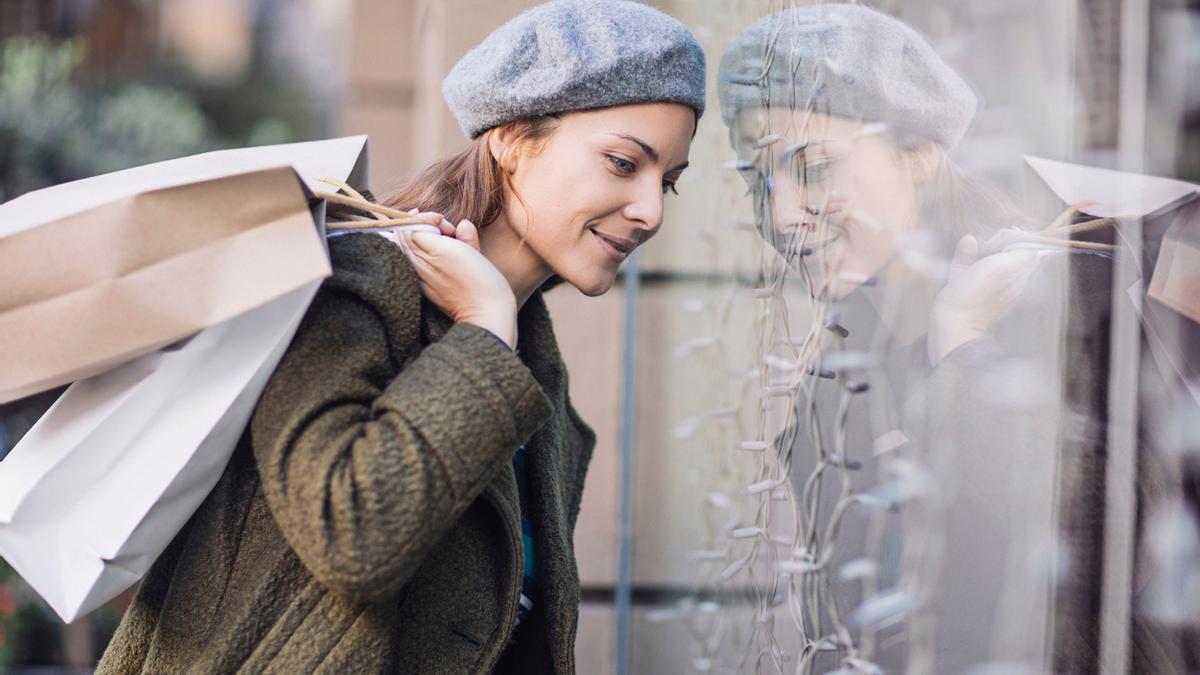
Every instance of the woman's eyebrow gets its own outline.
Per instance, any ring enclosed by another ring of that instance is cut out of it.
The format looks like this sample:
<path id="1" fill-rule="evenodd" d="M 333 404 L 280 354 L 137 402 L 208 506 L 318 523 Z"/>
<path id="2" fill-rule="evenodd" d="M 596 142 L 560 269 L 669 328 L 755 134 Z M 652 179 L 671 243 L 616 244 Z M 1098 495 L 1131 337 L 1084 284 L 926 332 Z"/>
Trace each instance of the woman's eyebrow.
<path id="1" fill-rule="evenodd" d="M 656 163 L 660 161 L 660 156 L 656 150 L 649 144 L 635 136 L 623 133 L 611 133 L 611 135 L 630 141 L 640 146 L 643 151 L 652 161 Z M 685 162 L 669 170 L 671 171 L 681 171 L 685 169 L 689 166 L 689 162 Z"/>
<path id="2" fill-rule="evenodd" d="M 644 141 L 632 135 L 623 133 L 612 133 L 611 135 L 633 142 L 640 146 L 647 156 L 654 162 L 660 161 L 660 157 L 658 153 L 654 148 Z"/>
<path id="3" fill-rule="evenodd" d="M 778 166 L 786 165 L 794 156 L 804 154 L 808 151 L 817 149 L 836 141 L 833 139 L 821 139 L 797 143 L 789 146 L 781 152 L 777 161 Z"/>
<path id="4" fill-rule="evenodd" d="M 816 149 L 838 141 L 838 139 L 817 139 L 794 144 L 787 147 L 782 151 L 781 156 L 783 159 L 787 159 L 799 153 L 804 152 L 810 149 Z"/>

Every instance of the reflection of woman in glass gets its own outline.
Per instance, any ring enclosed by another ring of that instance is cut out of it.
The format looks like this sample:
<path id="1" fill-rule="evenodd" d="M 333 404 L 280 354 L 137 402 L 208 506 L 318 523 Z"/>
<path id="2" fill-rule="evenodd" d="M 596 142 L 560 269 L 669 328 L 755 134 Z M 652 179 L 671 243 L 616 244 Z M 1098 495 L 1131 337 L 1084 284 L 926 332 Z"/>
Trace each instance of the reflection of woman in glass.
<path id="1" fill-rule="evenodd" d="M 740 170 L 751 188 L 759 231 L 802 280 L 815 315 L 830 329 L 813 328 L 823 352 L 811 373 L 868 382 L 867 410 L 852 407 L 846 449 L 867 461 L 851 483 L 856 492 L 873 491 L 895 503 L 928 492 L 927 504 L 906 507 L 904 515 L 935 513 L 920 526 L 935 531 L 941 543 L 899 553 L 901 539 L 893 528 L 870 549 L 868 516 L 848 515 L 827 573 L 863 554 L 882 564 L 867 585 L 836 581 L 832 597 L 843 617 L 870 605 L 871 595 L 895 588 L 910 594 L 881 617 L 859 613 L 858 636 L 896 626 L 917 608 L 934 609 L 936 639 L 913 625 L 879 640 L 899 648 L 876 654 L 884 663 L 950 672 L 995 658 L 1038 660 L 1044 649 L 1047 563 L 1043 554 L 1050 541 L 1056 427 L 1059 410 L 1057 355 L 1059 274 L 1069 243 L 1052 244 L 1028 235 L 1031 219 L 999 190 L 959 169 L 949 157 L 974 117 L 977 97 L 918 33 L 894 18 L 857 5 L 800 7 L 771 15 L 742 32 L 725 54 L 720 68 L 719 97 Z M 813 530 L 821 534 L 837 497 L 812 488 L 841 467 L 831 456 L 834 411 L 845 388 L 813 386 L 802 388 L 798 425 L 809 427 L 780 444 L 790 446 L 792 484 L 825 505 L 800 517 L 821 520 Z M 912 458 L 904 478 L 876 465 L 871 446 L 879 456 Z M 826 635 L 833 629 L 819 621 L 806 629 Z M 1025 607 L 1032 611 L 1024 623 L 1009 620 Z M 784 292 L 788 302 L 807 301 Z"/>
<path id="2" fill-rule="evenodd" d="M 722 61 L 720 90 L 723 114 L 741 163 L 739 167 L 755 192 L 762 235 L 809 278 L 811 291 L 820 299 L 839 299 L 861 285 L 891 278 L 912 284 L 920 274 L 939 282 L 939 271 L 926 265 L 903 265 L 902 251 L 907 245 L 923 253 L 955 253 L 957 267 L 969 266 L 1000 229 L 1028 225 L 1028 218 L 998 190 L 960 170 L 947 155 L 963 136 L 975 112 L 976 98 L 967 84 L 917 34 L 899 21 L 859 6 L 830 5 L 775 14 L 741 35 Z M 947 343 L 934 346 L 935 361 L 1006 310 L 1014 297 L 1002 290 L 1019 290 L 1032 267 L 1032 251 L 1020 250 L 993 257 L 973 275 L 977 285 L 943 296 L 940 316 L 960 318 L 945 328 Z"/>

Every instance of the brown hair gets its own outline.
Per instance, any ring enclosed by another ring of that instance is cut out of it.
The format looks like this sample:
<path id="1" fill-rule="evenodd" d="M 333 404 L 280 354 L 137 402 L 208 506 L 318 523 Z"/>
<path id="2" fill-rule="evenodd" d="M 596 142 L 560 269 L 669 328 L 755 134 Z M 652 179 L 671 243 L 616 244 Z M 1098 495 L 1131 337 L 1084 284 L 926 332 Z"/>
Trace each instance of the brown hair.
<path id="1" fill-rule="evenodd" d="M 939 161 L 933 175 L 926 185 L 927 197 L 922 218 L 939 227 L 951 250 L 960 237 L 970 234 L 983 241 L 1004 228 L 1031 229 L 1035 221 L 1016 201 L 991 181 L 981 176 L 965 170 L 952 160 L 942 148 L 938 146 Z"/>
<path id="2" fill-rule="evenodd" d="M 512 134 L 514 150 L 528 150 L 535 153 L 557 127 L 559 115 L 547 115 L 514 122 L 488 130 L 474 139 L 469 147 L 452 157 L 433 163 L 404 185 L 381 201 L 384 205 L 403 210 L 416 209 L 440 213 L 453 224 L 465 219 L 482 228 L 496 220 L 504 211 L 506 193 L 510 192 L 520 201 L 520 197 L 512 188 L 510 174 L 492 154 L 489 148 L 489 139 L 494 132 L 503 128 Z"/>

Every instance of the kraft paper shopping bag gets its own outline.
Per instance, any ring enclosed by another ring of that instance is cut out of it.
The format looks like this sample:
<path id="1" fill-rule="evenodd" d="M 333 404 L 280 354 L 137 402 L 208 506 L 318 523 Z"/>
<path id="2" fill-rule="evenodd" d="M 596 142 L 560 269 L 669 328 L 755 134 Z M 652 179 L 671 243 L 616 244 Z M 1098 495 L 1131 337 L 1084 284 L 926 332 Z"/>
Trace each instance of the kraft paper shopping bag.
<path id="1" fill-rule="evenodd" d="M 331 273 L 307 205 L 318 176 L 331 176 L 360 184 L 365 165 L 365 137 L 224 151 L 171 160 L 33 192 L 0 206 L 0 404 L 100 373 L 257 307 Z"/>

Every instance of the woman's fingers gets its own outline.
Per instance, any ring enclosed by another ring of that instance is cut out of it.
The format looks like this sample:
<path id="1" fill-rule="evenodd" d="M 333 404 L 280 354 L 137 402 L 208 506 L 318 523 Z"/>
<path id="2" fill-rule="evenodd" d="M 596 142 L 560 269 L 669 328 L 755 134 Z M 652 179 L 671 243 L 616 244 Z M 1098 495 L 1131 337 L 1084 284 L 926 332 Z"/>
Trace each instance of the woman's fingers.
<path id="1" fill-rule="evenodd" d="M 438 254 L 443 245 L 442 242 L 447 241 L 441 236 L 426 232 L 415 231 L 405 233 L 408 243 L 413 250 L 427 256 L 433 256 Z"/>
<path id="2" fill-rule="evenodd" d="M 428 232 L 417 231 L 401 232 L 407 256 L 414 262 L 414 266 L 421 275 L 437 274 L 440 269 L 448 265 L 452 266 L 462 258 L 463 253 L 468 252 L 467 248 L 453 238 Z M 475 251 L 469 253 L 477 255 Z"/>
<path id="3" fill-rule="evenodd" d="M 411 215 L 416 216 L 437 227 L 442 234 L 451 237 L 455 236 L 456 227 L 447 219 L 443 215 L 436 212 L 420 212 L 414 207 L 407 212 Z"/>
<path id="4" fill-rule="evenodd" d="M 1025 249 L 1013 249 L 979 257 L 979 243 L 974 237 L 963 237 L 956 247 L 949 281 L 938 294 L 931 314 L 928 346 L 931 363 L 935 364 L 958 345 L 989 332 L 998 320 L 1008 313 L 1024 292 L 1037 267 L 1037 252 Z"/>
<path id="5" fill-rule="evenodd" d="M 406 231 L 400 234 L 400 244 L 421 282 L 424 296 L 457 321 L 479 319 L 485 328 L 499 330 L 498 336 L 512 331 L 511 318 L 502 321 L 496 320 L 495 313 L 512 309 L 515 315 L 515 302 L 511 287 L 501 273 L 470 243 L 471 235 L 464 241 L 430 232 Z"/>
<path id="6" fill-rule="evenodd" d="M 456 227 L 447 219 L 439 215 L 439 219 L 437 223 L 435 223 L 439 229 L 442 235 L 453 237 L 456 233 Z"/>
<path id="7" fill-rule="evenodd" d="M 455 232 L 455 226 L 443 216 L 435 212 L 423 212 L 416 214 L 422 219 L 437 227 L 442 235 L 450 236 L 454 236 Z"/>
<path id="8" fill-rule="evenodd" d="M 1013 228 L 1006 228 L 989 237 L 981 246 L 980 255 L 984 257 L 990 256 L 1003 251 L 1012 244 L 1022 242 L 1026 232 Z"/>
<path id="9" fill-rule="evenodd" d="M 977 239 L 971 235 L 961 237 L 956 246 L 951 263 L 951 278 L 956 277 L 976 262 L 979 256 L 980 247 Z"/>
<path id="10" fill-rule="evenodd" d="M 460 222 L 456 228 L 455 237 L 459 240 L 469 245 L 477 251 L 481 251 L 478 229 L 474 224 L 465 219 Z"/>
<path id="11" fill-rule="evenodd" d="M 411 240 L 413 233 L 399 233 L 396 239 L 396 243 L 402 250 L 413 266 L 420 275 L 430 270 L 430 266 L 423 251 L 418 251 Z"/>
<path id="12" fill-rule="evenodd" d="M 966 235 L 959 240 L 954 255 L 954 263 L 963 266 L 969 265 L 977 259 L 979 248 L 978 240 L 973 235 Z"/>

